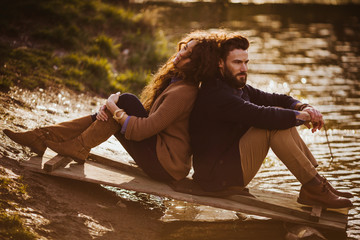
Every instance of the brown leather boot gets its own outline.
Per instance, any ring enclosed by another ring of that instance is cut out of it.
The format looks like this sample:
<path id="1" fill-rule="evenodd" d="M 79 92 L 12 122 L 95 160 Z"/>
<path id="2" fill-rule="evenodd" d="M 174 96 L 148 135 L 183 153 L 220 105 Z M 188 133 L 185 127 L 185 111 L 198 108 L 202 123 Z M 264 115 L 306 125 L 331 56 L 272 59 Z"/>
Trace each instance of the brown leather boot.
<path id="1" fill-rule="evenodd" d="M 116 122 L 111 116 L 111 114 L 107 109 L 107 113 L 109 117 L 107 121 L 101 121 L 97 120 L 90 125 L 84 132 L 77 137 L 71 140 L 59 143 L 51 141 L 45 141 L 45 144 L 51 149 L 61 155 L 67 156 L 73 158 L 77 163 L 83 164 L 89 153 L 92 148 L 100 144 L 108 139 L 108 138 L 121 129 L 121 125 Z"/>
<path id="2" fill-rule="evenodd" d="M 69 140 L 74 138 L 78 136 L 90 126 L 93 122 L 91 116 L 92 115 L 87 115 L 87 116 L 68 121 L 59 123 L 51 126 L 46 126 L 39 129 L 42 130 L 44 136 L 45 136 L 46 140 L 48 140 L 56 142 L 61 142 Z"/>
<path id="3" fill-rule="evenodd" d="M 331 184 L 329 183 L 325 177 L 319 175 L 317 176 L 320 181 L 322 181 L 326 186 L 327 184 L 328 189 L 336 195 L 341 197 L 350 198 L 354 197 L 352 193 L 348 192 L 345 192 L 339 191 L 333 188 Z"/>
<path id="4" fill-rule="evenodd" d="M 4 134 L 17 143 L 30 148 L 34 152 L 41 156 L 43 155 L 47 147 L 44 141 L 49 140 L 57 142 L 60 142 L 75 138 L 77 136 L 78 136 L 86 129 L 91 125 L 92 119 L 90 115 L 76 119 L 70 121 L 64 122 L 50 126 L 38 128 L 30 131 L 16 133 L 8 129 L 3 130 Z"/>
<path id="5" fill-rule="evenodd" d="M 324 182 L 319 182 L 321 183 L 311 184 L 307 183 L 303 185 L 302 186 L 300 192 L 299 197 L 297 201 L 302 204 L 307 205 L 319 205 L 323 207 L 324 208 L 344 208 L 351 207 L 353 206 L 352 202 L 348 199 L 346 198 L 340 197 L 334 194 Z"/>
<path id="6" fill-rule="evenodd" d="M 8 129 L 4 129 L 3 132 L 8 137 L 15 142 L 21 145 L 28 147 L 34 152 L 40 156 L 42 156 L 46 150 L 46 146 L 44 142 L 45 138 L 43 134 L 43 132 L 38 129 L 37 129 L 30 131 L 16 133 Z"/>

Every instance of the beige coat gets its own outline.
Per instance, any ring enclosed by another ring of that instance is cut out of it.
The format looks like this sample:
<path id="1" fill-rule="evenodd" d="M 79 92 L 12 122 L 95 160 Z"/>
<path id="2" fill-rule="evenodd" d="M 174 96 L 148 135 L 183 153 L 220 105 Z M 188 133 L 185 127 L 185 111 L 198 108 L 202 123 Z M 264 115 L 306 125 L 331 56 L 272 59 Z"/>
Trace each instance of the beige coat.
<path id="1" fill-rule="evenodd" d="M 125 138 L 129 140 L 139 141 L 157 135 L 157 141 L 156 150 L 159 161 L 166 171 L 177 180 L 179 180 L 187 176 L 191 167 L 191 155 L 189 129 L 189 116 L 193 107 L 197 94 L 198 88 L 182 81 L 177 81 L 166 88 L 156 100 L 150 110 L 149 117 L 145 118 L 131 116 L 128 123 L 125 134 Z"/>

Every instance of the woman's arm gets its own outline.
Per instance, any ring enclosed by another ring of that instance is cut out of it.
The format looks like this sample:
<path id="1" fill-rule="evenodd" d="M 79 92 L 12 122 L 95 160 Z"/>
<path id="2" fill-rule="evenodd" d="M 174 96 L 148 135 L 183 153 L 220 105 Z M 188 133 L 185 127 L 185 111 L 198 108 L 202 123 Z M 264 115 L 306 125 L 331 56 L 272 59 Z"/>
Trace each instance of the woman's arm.
<path id="1" fill-rule="evenodd" d="M 106 108 L 110 111 L 114 118 L 119 124 L 123 125 L 125 121 L 128 116 L 124 110 L 119 108 L 116 104 L 118 101 L 120 96 L 120 92 L 118 92 L 118 93 L 110 95 L 106 103 Z"/>
<path id="2" fill-rule="evenodd" d="M 125 134 L 125 137 L 130 140 L 139 141 L 155 135 L 159 133 L 177 121 L 183 121 L 188 118 L 191 110 L 195 101 L 197 93 L 197 89 L 196 87 L 183 84 L 174 86 L 163 95 L 159 97 L 159 103 L 156 107 L 154 104 L 155 109 L 151 111 L 149 117 L 145 118 L 131 116 L 129 120 Z"/>

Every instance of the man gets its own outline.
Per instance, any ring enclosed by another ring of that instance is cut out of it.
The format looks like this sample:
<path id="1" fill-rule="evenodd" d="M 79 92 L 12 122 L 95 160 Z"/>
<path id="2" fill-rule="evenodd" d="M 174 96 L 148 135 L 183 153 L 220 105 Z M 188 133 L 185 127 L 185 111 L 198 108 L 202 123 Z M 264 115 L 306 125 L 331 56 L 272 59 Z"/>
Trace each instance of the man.
<path id="1" fill-rule="evenodd" d="M 324 207 L 339 208 L 353 206 L 349 198 L 353 197 L 351 193 L 337 191 L 322 177 L 316 171 L 317 162 L 299 135 L 295 127 L 304 124 L 310 128 L 310 122 L 313 126 L 312 131 L 320 130 L 324 124 L 321 113 L 308 104 L 303 104 L 289 96 L 280 94 L 270 94 L 254 88 L 247 84 L 248 40 L 242 36 L 234 35 L 223 42 L 220 47 L 219 76 L 209 79 L 204 79 L 190 118 L 190 130 L 193 152 L 194 179 L 205 191 L 220 191 L 237 187 L 245 187 L 256 174 L 267 154 L 270 147 L 279 158 L 302 184 L 298 201 L 308 205 L 319 204 Z"/>

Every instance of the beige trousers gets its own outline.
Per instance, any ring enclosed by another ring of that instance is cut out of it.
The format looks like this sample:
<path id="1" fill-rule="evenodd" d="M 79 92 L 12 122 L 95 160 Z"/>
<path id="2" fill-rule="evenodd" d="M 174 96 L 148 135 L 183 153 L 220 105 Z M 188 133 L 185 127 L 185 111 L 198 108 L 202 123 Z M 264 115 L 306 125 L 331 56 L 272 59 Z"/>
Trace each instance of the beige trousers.
<path id="1" fill-rule="evenodd" d="M 317 173 L 315 168 L 318 164 L 314 157 L 301 138 L 295 127 L 283 130 L 268 130 L 251 127 L 242 137 L 239 142 L 239 147 L 243 173 L 244 185 L 245 186 L 252 180 L 260 168 L 268 152 L 270 147 L 276 155 L 286 166 L 295 177 L 303 184 L 311 180 Z"/>

